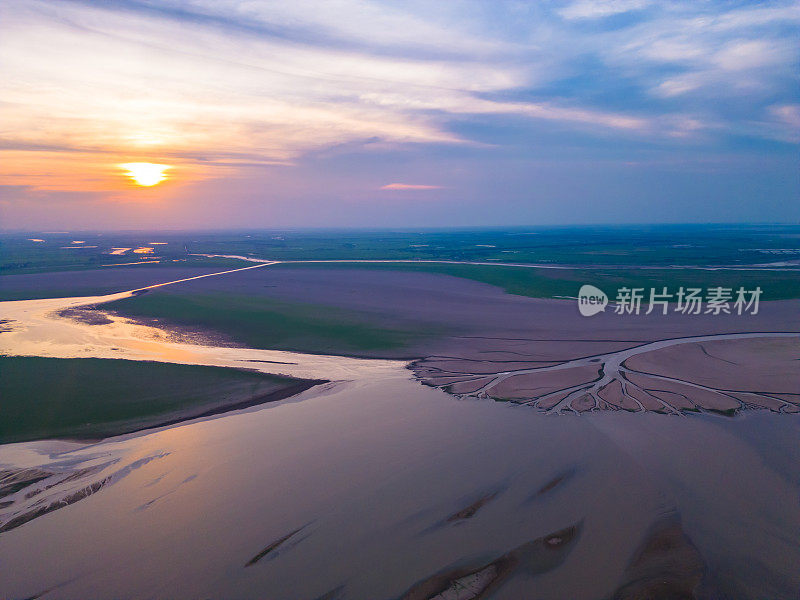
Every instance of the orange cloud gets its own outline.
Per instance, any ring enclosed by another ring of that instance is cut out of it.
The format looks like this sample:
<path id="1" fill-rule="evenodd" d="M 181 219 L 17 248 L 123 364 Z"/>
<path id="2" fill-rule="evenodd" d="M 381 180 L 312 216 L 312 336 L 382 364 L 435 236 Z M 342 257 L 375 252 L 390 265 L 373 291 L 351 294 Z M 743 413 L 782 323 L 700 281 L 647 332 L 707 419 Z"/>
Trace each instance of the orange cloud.
<path id="1" fill-rule="evenodd" d="M 425 190 L 442 189 L 444 186 L 432 185 L 411 184 L 399 183 L 392 183 L 383 186 L 378 189 L 383 190 Z"/>

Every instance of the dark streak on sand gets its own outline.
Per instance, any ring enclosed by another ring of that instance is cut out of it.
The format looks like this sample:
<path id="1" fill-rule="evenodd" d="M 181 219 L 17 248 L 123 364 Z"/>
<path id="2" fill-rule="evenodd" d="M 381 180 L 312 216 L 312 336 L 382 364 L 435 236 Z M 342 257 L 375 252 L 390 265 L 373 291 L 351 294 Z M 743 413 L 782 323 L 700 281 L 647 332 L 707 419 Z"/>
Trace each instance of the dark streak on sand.
<path id="1" fill-rule="evenodd" d="M 11 495 L 22 489 L 49 477 L 53 474 L 52 473 L 37 469 L 25 469 L 17 471 L 10 470 L 6 471 L 0 471 L 0 498 Z"/>
<path id="2" fill-rule="evenodd" d="M 26 469 L 8 470 L 0 472 L 0 482 L 10 483 L 15 489 L 10 494 L 15 494 L 27 488 L 32 488 L 26 493 L 9 503 L 3 503 L 3 508 L 16 505 L 21 506 L 16 512 L 12 510 L 6 515 L 0 515 L 0 534 L 9 531 L 49 513 L 71 505 L 94 494 L 110 484 L 124 477 L 129 473 L 155 459 L 162 458 L 168 454 L 161 454 L 140 459 L 93 481 L 90 479 L 114 464 L 117 460 L 76 470 L 66 475 L 62 472 L 48 471 L 40 469 Z M 41 487 L 34 487 L 37 483 L 50 479 L 50 483 Z M 24 487 L 17 489 L 16 483 L 25 482 Z M 31 498 L 38 498 L 31 503 Z M 74 488 L 71 484 L 77 484 Z"/>
<path id="3" fill-rule="evenodd" d="M 570 469 L 563 472 L 556 476 L 551 480 L 544 484 L 529 500 L 534 500 L 542 496 L 551 492 L 563 484 L 574 476 L 576 472 L 576 469 Z"/>
<path id="4" fill-rule="evenodd" d="M 412 586 L 399 600 L 443 600 L 447 598 L 462 598 L 466 600 L 477 600 L 489 597 L 510 578 L 519 573 L 534 575 L 552 570 L 564 561 L 578 536 L 582 525 L 576 524 L 521 545 L 491 562 L 474 567 L 463 567 L 437 573 Z"/>
<path id="5" fill-rule="evenodd" d="M 499 492 L 494 492 L 484 496 L 457 512 L 449 516 L 446 520 L 446 522 L 454 522 L 461 521 L 472 518 L 481 508 L 496 498 Z"/>
<path id="6" fill-rule="evenodd" d="M 109 480 L 109 477 L 95 482 L 54 502 L 39 507 L 31 511 L 19 515 L 0 525 L 0 533 L 6 532 L 22 525 L 34 519 L 64 507 L 68 506 L 93 494 L 103 488 Z"/>
<path id="7" fill-rule="evenodd" d="M 333 589 L 314 599 L 315 600 L 338 600 L 343 597 L 342 594 L 345 586 L 341 585 Z"/>
<path id="8" fill-rule="evenodd" d="M 253 565 L 272 552 L 302 530 L 305 526 L 297 529 L 285 535 L 271 543 L 263 549 L 246 563 L 245 568 Z"/>
<path id="9" fill-rule="evenodd" d="M 275 361 L 255 359 L 248 359 L 240 362 L 262 363 L 273 364 L 296 365 L 299 363 L 293 362 Z"/>

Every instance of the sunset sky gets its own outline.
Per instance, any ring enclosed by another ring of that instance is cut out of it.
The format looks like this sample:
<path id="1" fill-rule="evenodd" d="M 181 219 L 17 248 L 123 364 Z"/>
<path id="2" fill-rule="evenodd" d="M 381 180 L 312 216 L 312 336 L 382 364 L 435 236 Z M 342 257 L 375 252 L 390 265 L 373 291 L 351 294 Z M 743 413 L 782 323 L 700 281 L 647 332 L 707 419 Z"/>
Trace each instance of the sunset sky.
<path id="1" fill-rule="evenodd" d="M 5 0 L 0 6 L 0 228 L 119 228 L 534 225 L 588 223 L 800 221 L 799 2 L 753 2 L 610 0 L 559 2 L 302 0 L 267 2 L 222 0 L 93 2 Z"/>

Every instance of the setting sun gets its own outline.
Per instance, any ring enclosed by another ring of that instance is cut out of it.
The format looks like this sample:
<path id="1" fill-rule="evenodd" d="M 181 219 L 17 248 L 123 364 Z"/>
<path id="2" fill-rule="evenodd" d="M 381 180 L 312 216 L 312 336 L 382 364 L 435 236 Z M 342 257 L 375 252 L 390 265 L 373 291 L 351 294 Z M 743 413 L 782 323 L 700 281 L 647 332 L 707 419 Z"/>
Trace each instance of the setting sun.
<path id="1" fill-rule="evenodd" d="M 128 172 L 125 174 L 136 183 L 141 186 L 153 186 L 161 182 L 166 179 L 165 170 L 172 168 L 168 165 L 141 162 L 139 163 L 127 163 L 119 165 Z"/>

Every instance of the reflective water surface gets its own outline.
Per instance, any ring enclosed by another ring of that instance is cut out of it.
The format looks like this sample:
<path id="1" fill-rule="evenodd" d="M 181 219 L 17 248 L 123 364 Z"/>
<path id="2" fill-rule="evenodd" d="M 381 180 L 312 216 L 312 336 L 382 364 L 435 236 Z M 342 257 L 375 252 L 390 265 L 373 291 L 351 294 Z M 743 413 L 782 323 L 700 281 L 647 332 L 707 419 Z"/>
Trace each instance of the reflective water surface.
<path id="1" fill-rule="evenodd" d="M 461 573 L 464 588 L 503 573 L 491 590 L 493 598 L 588 598 L 639 597 L 642 577 L 667 579 L 675 589 L 688 586 L 707 598 L 793 598 L 800 587 L 800 518 L 798 511 L 797 417 L 755 412 L 737 418 L 643 414 L 542 415 L 526 407 L 476 400 L 458 401 L 438 390 L 422 387 L 403 373 L 313 389 L 286 401 L 206 420 L 86 446 L 38 442 L 0 446 L 0 464 L 74 469 L 108 464 L 92 478 L 114 473 L 110 483 L 88 497 L 0 534 L 1 593 L 5 597 L 85 597 L 398 598 L 439 574 Z"/>

